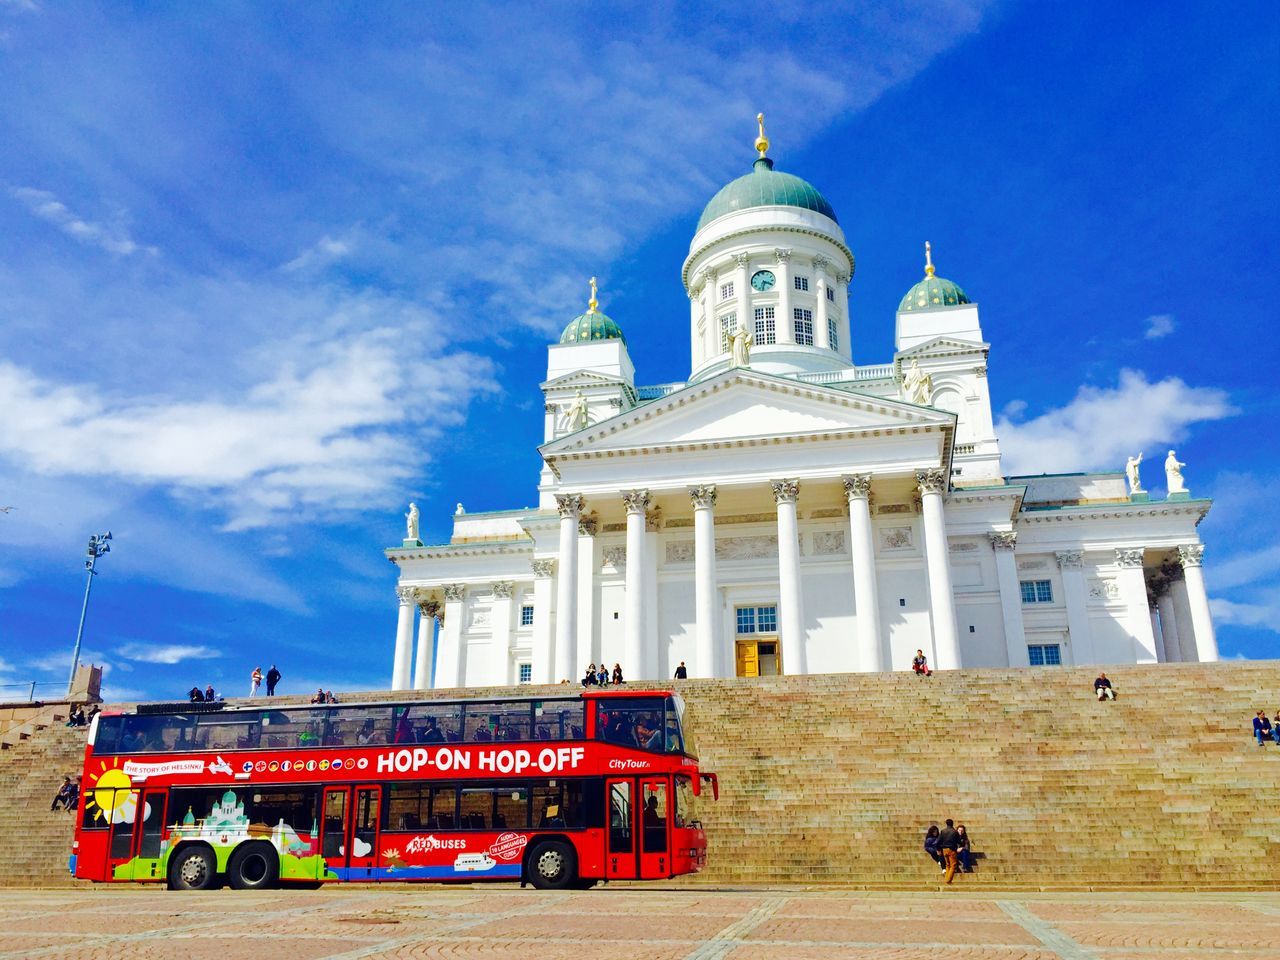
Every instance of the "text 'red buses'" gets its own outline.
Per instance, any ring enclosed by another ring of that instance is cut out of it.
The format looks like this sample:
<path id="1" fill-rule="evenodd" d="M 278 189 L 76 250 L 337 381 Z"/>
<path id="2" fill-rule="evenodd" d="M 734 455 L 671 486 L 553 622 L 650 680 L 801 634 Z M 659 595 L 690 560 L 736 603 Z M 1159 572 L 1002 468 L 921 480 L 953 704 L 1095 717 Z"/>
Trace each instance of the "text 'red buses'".
<path id="1" fill-rule="evenodd" d="M 282 707 L 169 704 L 144 705 L 135 712 L 98 715 L 90 729 L 72 868 L 75 877 L 98 881 L 164 881 L 173 889 L 205 889 L 227 882 L 239 889 L 339 881 L 499 879 L 528 881 L 543 888 L 587 887 L 600 880 L 665 878 L 697 871 L 706 863 L 706 839 L 694 807 L 703 779 L 715 786 L 715 775 L 701 772 L 684 734 L 682 699 L 670 693 L 601 691 L 557 698 Z"/>

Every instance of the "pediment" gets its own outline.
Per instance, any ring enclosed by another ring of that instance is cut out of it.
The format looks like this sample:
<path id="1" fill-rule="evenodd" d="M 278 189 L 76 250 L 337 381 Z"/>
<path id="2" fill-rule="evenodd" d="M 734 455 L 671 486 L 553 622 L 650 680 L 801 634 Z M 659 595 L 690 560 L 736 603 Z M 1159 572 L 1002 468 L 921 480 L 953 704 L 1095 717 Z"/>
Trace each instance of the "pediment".
<path id="1" fill-rule="evenodd" d="M 900 359 L 904 358 L 945 355 L 970 354 L 979 354 L 984 355 L 990 350 L 990 344 L 986 342 L 969 341 L 947 336 L 939 336 L 899 352 L 896 356 Z"/>
<path id="2" fill-rule="evenodd" d="M 543 391 L 553 390 L 598 387 L 614 387 L 624 383 L 620 378 L 605 375 L 587 370 L 579 370 L 557 377 L 540 384 Z"/>
<path id="3" fill-rule="evenodd" d="M 685 388 L 544 446 L 541 451 L 548 462 L 558 457 L 609 451 L 670 448 L 686 449 L 803 438 L 846 437 L 859 434 L 886 435 L 930 429 L 951 430 L 956 416 L 947 412 L 736 368 Z"/>

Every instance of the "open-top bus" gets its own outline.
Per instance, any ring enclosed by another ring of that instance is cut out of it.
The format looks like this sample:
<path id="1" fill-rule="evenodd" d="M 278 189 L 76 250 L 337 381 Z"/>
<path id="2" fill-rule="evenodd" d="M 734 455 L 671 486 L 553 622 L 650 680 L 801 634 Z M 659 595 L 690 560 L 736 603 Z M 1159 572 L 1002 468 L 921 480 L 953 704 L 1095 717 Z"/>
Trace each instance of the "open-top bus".
<path id="1" fill-rule="evenodd" d="M 100 881 L 166 882 L 171 889 L 205 889 L 227 883 L 238 890 L 344 881 L 508 879 L 545 888 L 588 887 L 601 880 L 666 878 L 700 870 L 706 862 L 706 838 L 694 807 L 705 780 L 719 794 L 714 774 L 702 772 L 685 736 L 683 701 L 672 692 L 619 690 L 530 699 L 366 703 L 314 707 L 210 703 L 141 705 L 136 711 L 98 714 L 90 728 L 71 871 L 78 878 Z"/>

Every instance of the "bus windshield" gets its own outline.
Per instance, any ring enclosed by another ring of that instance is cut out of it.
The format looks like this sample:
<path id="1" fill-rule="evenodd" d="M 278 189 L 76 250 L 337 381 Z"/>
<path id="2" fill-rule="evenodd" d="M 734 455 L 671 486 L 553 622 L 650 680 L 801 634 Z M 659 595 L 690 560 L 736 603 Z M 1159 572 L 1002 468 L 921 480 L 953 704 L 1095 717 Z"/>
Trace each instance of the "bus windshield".
<path id="1" fill-rule="evenodd" d="M 689 753 L 682 729 L 683 702 L 680 697 L 656 695 L 652 697 L 598 700 L 597 738 L 611 743 L 666 753 Z"/>

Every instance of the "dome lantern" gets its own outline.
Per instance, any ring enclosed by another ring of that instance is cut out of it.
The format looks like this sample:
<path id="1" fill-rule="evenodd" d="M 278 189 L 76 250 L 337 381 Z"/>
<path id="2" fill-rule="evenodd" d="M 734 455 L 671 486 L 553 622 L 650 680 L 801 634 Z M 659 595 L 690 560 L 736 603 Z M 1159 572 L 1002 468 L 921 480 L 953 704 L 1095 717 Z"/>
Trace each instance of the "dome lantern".
<path id="1" fill-rule="evenodd" d="M 597 278 L 593 276 L 590 280 L 591 294 L 586 312 L 575 317 L 563 330 L 559 342 L 565 344 L 609 340 L 620 340 L 625 344 L 625 337 L 619 325 L 611 318 L 599 311 Z"/>
<path id="2" fill-rule="evenodd" d="M 902 299 L 898 308 L 898 313 L 932 310 L 968 304 L 971 302 L 963 289 L 952 281 L 936 276 L 936 270 L 931 257 L 931 243 L 925 241 L 925 277 L 909 289 Z"/>

